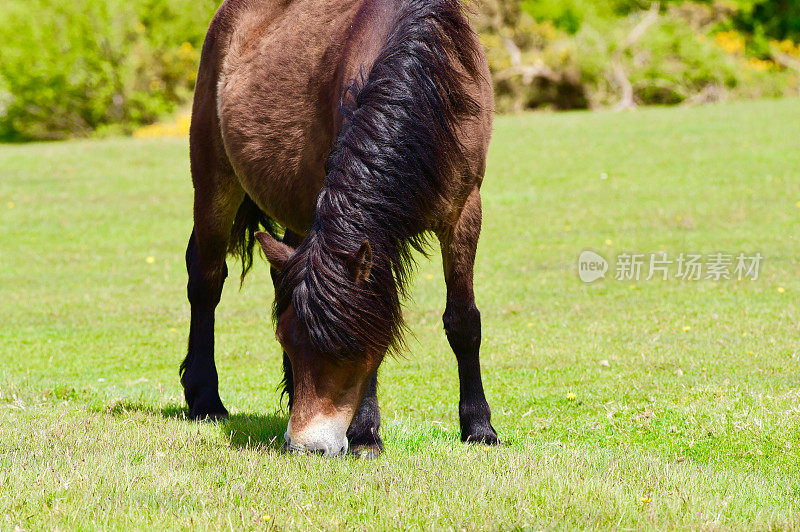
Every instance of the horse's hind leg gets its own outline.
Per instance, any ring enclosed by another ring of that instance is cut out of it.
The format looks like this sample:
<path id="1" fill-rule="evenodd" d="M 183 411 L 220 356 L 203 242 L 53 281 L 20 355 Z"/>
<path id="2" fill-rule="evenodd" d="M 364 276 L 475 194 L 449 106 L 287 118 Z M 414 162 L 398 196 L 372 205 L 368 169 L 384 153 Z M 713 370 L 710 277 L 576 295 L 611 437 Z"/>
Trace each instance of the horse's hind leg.
<path id="1" fill-rule="evenodd" d="M 449 343 L 457 358 L 460 383 L 459 415 L 462 441 L 496 444 L 500 441 L 490 421 L 490 409 L 486 400 L 482 383 L 479 355 L 481 336 L 480 313 L 475 304 L 473 288 L 473 268 L 481 224 L 481 204 L 479 191 L 476 187 L 469 197 L 456 224 L 438 235 L 441 243 L 445 278 L 447 287 L 447 300 L 443 320 L 445 330 Z"/>
<path id="2" fill-rule="evenodd" d="M 186 258 L 188 277 L 187 293 L 191 308 L 191 318 L 187 356 L 181 365 L 181 379 L 190 415 L 193 419 L 213 419 L 226 417 L 228 413 L 220 398 L 218 388 L 218 376 L 214 360 L 214 314 L 221 297 L 222 289 L 227 274 L 226 257 L 231 230 L 237 210 L 243 199 L 244 193 L 232 172 L 221 170 L 212 149 L 206 152 L 192 149 L 192 171 L 195 188 L 194 211 L 194 228 L 187 247 Z"/>

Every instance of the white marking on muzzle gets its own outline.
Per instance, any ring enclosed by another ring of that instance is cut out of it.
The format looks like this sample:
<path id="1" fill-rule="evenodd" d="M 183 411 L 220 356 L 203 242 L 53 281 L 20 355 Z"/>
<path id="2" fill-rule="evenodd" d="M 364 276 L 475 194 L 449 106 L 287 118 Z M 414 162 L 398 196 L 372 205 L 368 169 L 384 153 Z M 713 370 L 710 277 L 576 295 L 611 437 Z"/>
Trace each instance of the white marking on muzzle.
<path id="1" fill-rule="evenodd" d="M 346 419 L 345 416 L 333 417 L 326 417 L 317 416 L 305 428 L 301 433 L 294 433 L 290 418 L 284 438 L 286 443 L 286 449 L 293 452 L 308 453 L 318 452 L 327 457 L 344 455 L 347 451 L 349 446 L 346 434 L 350 419 Z"/>

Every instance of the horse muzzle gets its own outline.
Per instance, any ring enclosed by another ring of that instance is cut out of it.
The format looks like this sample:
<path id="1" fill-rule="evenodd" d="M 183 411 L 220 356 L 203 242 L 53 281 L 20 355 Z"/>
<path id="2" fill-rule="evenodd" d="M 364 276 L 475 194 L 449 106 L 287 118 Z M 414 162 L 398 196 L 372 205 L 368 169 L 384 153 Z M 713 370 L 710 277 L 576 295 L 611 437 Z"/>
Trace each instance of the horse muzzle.
<path id="1" fill-rule="evenodd" d="M 295 435 L 292 429 L 291 419 L 284 435 L 285 442 L 282 449 L 287 452 L 302 454 L 318 454 L 325 457 L 337 457 L 345 455 L 348 451 L 349 445 L 346 435 L 347 425 L 342 429 L 335 420 L 323 420 L 307 427 Z"/>

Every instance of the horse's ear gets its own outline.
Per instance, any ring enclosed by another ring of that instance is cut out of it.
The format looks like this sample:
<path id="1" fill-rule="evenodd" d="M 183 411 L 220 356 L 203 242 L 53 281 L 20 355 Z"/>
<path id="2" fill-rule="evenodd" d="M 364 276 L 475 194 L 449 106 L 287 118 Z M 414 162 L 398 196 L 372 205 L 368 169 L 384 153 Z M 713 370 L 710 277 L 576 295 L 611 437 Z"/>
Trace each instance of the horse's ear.
<path id="1" fill-rule="evenodd" d="M 360 247 L 351 257 L 348 262 L 348 268 L 356 283 L 356 284 L 360 284 L 369 279 L 372 266 L 373 258 L 372 250 L 369 242 L 365 240 Z"/>
<path id="2" fill-rule="evenodd" d="M 267 232 L 259 231 L 253 234 L 260 244 L 263 251 L 267 259 L 271 265 L 278 270 L 282 271 L 288 258 L 293 254 L 295 250 L 284 243 L 279 241 Z"/>

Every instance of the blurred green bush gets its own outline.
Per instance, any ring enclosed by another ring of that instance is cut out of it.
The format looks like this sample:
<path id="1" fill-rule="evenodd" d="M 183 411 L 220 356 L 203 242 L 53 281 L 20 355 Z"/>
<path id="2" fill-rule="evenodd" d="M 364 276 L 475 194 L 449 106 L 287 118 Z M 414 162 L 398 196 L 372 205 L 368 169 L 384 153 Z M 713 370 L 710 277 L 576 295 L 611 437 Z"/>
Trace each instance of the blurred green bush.
<path id="1" fill-rule="evenodd" d="M 796 0 L 739 0 L 740 8 L 735 19 L 735 23 L 739 29 L 756 36 L 765 36 L 779 40 L 790 39 L 796 42 L 800 41 L 800 3 Z"/>
<path id="2" fill-rule="evenodd" d="M 725 98 L 799 95 L 800 84 L 800 3 L 796 0 L 666 0 L 654 4 L 647 0 L 474 0 L 472 16 L 488 58 L 495 85 L 497 110 L 502 112 L 538 108 L 570 109 L 713 101 Z M 188 103 L 193 90 L 203 36 L 219 0 L 0 0 L 0 140 L 57 139 L 73 136 L 132 132 Z"/>
<path id="3" fill-rule="evenodd" d="M 153 121 L 188 100 L 193 89 L 200 49 L 208 23 L 218 4 L 217 0 L 3 0 L 0 10 L 0 112 L 0 137 L 8 139 L 56 139 L 98 132 L 124 132 Z"/>
<path id="4" fill-rule="evenodd" d="M 563 109 L 612 106 L 622 108 L 654 104 L 702 103 L 728 98 L 800 95 L 800 56 L 786 15 L 796 9 L 794 0 L 788 1 L 785 8 L 776 8 L 782 1 L 743 0 L 669 1 L 651 3 L 638 0 L 482 0 L 476 4 L 475 22 L 486 50 L 495 85 L 497 110 L 502 112 L 544 107 Z"/>

